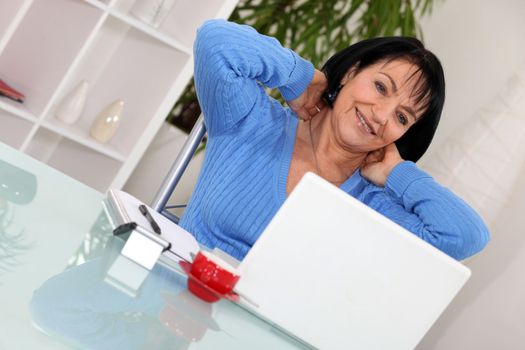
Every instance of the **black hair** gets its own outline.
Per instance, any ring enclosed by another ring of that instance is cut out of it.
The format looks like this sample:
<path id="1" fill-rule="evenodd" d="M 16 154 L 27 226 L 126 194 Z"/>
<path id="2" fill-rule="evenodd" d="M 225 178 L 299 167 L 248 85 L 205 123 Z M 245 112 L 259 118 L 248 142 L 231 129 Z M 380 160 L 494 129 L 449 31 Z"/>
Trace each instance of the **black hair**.
<path id="1" fill-rule="evenodd" d="M 323 100 L 332 108 L 341 86 L 340 82 L 351 69 L 355 69 L 356 74 L 365 68 L 381 61 L 391 61 L 399 59 L 407 61 L 417 66 L 420 73 L 413 92 L 416 103 L 423 103 L 422 107 L 424 111 L 415 124 L 411 126 L 403 136 L 395 142 L 402 158 L 408 160 L 416 162 L 425 152 L 429 146 L 439 122 L 445 99 L 445 83 L 442 65 L 436 56 L 424 47 L 421 41 L 415 38 L 407 37 L 382 37 L 363 40 L 350 46 L 332 56 L 325 64 L 322 69 L 327 78 L 328 86 L 323 96 Z"/>

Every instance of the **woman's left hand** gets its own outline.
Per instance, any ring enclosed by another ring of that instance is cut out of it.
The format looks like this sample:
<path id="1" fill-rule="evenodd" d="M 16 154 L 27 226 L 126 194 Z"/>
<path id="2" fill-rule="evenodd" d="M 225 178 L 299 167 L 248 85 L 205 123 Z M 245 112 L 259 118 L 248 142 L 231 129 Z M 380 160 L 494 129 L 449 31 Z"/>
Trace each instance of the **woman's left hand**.
<path id="1" fill-rule="evenodd" d="M 390 144 L 381 149 L 369 153 L 365 159 L 363 166 L 361 168 L 361 175 L 376 185 L 384 187 L 388 176 L 395 166 L 399 165 L 403 161 L 394 143 Z"/>
<path id="2" fill-rule="evenodd" d="M 327 87 L 327 80 L 325 74 L 315 68 L 313 77 L 311 82 L 305 91 L 295 99 L 287 102 L 290 107 L 297 115 L 301 120 L 309 120 L 311 119 L 320 112 L 324 105 L 321 97 Z"/>

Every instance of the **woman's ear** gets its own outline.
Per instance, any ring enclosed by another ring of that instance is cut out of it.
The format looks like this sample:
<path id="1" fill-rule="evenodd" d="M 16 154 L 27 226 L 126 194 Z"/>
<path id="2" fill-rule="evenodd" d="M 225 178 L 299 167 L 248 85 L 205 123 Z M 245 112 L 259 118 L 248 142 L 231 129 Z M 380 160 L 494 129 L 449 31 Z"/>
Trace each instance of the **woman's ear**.
<path id="1" fill-rule="evenodd" d="M 341 81 L 340 80 L 340 85 L 344 85 L 354 77 L 357 73 L 357 68 L 355 65 L 351 67 L 343 77 Z"/>
<path id="2" fill-rule="evenodd" d="M 351 75 L 350 71 L 346 73 L 340 83 L 340 85 L 345 85 L 351 78 L 350 73 Z"/>

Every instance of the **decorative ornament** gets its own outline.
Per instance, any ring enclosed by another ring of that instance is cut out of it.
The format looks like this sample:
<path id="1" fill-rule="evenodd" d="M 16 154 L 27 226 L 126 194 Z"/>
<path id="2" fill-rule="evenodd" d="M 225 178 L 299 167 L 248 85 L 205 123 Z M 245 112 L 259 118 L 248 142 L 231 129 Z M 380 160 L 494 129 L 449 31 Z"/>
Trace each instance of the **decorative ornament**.
<path id="1" fill-rule="evenodd" d="M 67 94 L 57 106 L 55 113 L 55 117 L 65 123 L 70 124 L 74 124 L 78 120 L 82 113 L 84 106 L 89 86 L 89 83 L 85 80 L 84 80 Z"/>
<path id="2" fill-rule="evenodd" d="M 124 101 L 120 100 L 116 100 L 110 104 L 99 113 L 95 119 L 92 125 L 90 130 L 90 134 L 93 138 L 102 143 L 108 142 L 114 135 L 117 130 L 120 123 L 123 109 L 124 105 Z"/>

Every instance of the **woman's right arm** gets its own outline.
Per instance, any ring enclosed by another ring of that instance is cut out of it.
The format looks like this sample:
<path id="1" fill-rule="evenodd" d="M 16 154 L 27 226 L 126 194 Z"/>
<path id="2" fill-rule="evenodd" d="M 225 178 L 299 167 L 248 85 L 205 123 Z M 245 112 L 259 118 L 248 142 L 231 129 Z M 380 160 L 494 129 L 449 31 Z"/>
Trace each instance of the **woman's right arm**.
<path id="1" fill-rule="evenodd" d="M 272 88 L 279 88 L 284 99 L 288 101 L 296 99 L 305 91 L 312 79 L 314 72 L 312 64 L 299 56 L 291 50 L 283 48 L 276 39 L 259 34 L 251 27 L 244 25 L 240 25 L 222 20 L 211 20 L 206 22 L 198 29 L 197 36 L 194 46 L 194 55 L 195 65 L 194 70 L 197 95 L 205 117 L 207 130 L 211 134 L 221 133 L 231 128 L 248 115 L 256 105 L 259 99 L 264 98 L 265 94 L 262 85 Z"/>

